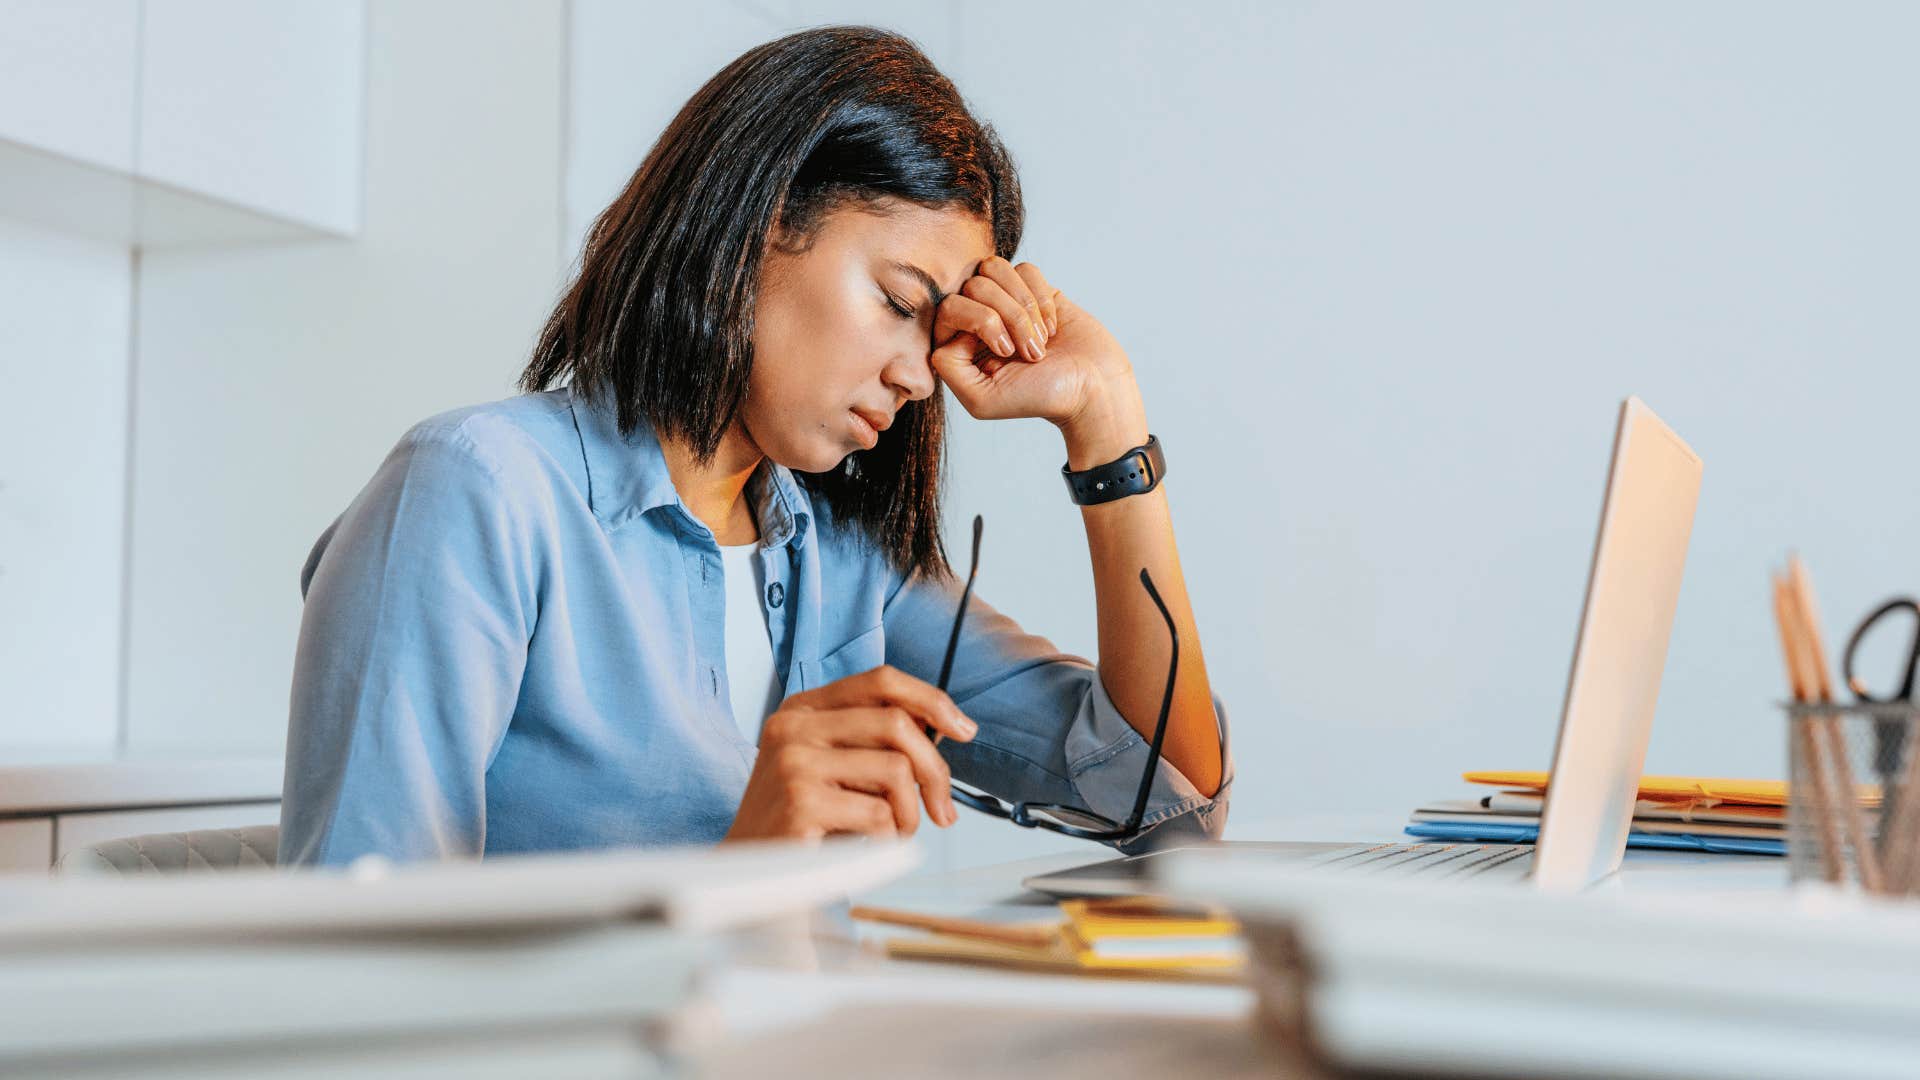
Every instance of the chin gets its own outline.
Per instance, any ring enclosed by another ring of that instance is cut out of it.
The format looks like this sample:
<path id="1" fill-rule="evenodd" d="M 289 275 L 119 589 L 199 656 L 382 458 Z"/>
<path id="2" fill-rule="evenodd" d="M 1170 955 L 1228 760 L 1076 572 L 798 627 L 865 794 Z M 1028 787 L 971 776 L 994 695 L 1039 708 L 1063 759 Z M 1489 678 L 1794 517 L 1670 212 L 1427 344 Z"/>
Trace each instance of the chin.
<path id="1" fill-rule="evenodd" d="M 811 473 L 824 473 L 839 469 L 847 456 L 857 448 L 835 445 L 823 445 L 814 447 L 798 448 L 792 453 L 777 455 L 769 454 L 770 459 L 794 472 Z"/>

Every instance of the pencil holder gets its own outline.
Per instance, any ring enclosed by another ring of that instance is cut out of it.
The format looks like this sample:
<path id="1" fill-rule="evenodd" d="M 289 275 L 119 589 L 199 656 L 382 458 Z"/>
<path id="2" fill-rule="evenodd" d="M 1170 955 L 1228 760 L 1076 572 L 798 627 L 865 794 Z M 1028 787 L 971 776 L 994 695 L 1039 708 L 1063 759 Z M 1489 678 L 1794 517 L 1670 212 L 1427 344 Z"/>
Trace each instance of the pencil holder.
<path id="1" fill-rule="evenodd" d="M 1869 704 L 1792 703 L 1784 706 L 1788 715 L 1790 778 L 1787 820 L 1787 846 L 1792 878 L 1855 885 L 1877 894 L 1904 895 L 1920 894 L 1920 709 L 1910 704 Z"/>

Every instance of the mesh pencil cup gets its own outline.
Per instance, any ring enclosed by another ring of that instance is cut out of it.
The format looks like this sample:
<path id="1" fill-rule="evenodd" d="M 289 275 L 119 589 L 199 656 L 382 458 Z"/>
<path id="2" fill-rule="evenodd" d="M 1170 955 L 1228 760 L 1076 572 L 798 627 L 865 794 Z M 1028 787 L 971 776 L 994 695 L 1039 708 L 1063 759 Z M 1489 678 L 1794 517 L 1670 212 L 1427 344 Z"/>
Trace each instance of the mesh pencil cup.
<path id="1" fill-rule="evenodd" d="M 1920 893 L 1920 709 L 1909 703 L 1806 703 L 1787 704 L 1790 772 L 1787 823 L 1787 846 L 1792 878 L 1858 887 L 1875 894 L 1906 895 Z"/>

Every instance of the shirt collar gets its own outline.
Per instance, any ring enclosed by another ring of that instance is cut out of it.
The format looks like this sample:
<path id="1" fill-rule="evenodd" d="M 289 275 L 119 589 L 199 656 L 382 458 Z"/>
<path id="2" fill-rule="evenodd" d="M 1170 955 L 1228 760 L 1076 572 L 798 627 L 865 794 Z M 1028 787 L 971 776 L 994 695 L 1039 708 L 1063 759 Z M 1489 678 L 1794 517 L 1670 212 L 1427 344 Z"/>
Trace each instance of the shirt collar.
<path id="1" fill-rule="evenodd" d="M 588 393 L 569 386 L 567 392 L 588 473 L 588 502 L 594 514 L 612 532 L 642 515 L 664 507 L 674 508 L 694 529 L 711 537 L 711 531 L 688 511 L 673 485 L 657 435 L 644 416 L 629 436 L 619 432 L 616 412 L 609 395 Z M 748 481 L 747 496 L 757 515 L 762 546 L 803 545 L 813 522 L 809 495 L 788 469 L 765 458 Z"/>

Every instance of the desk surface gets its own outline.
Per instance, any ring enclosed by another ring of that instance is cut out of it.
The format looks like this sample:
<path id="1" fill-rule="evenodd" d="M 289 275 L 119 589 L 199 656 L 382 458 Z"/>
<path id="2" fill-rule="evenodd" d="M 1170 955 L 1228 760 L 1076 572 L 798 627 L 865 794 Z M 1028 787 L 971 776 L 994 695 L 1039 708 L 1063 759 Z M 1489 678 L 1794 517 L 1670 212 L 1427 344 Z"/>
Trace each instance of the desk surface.
<path id="1" fill-rule="evenodd" d="M 278 758 L 175 758 L 152 756 L 84 760 L 71 755 L 51 756 L 39 761 L 15 753 L 0 760 L 0 816 L 57 813 L 125 808 L 279 801 L 282 791 L 283 761 Z"/>
<path id="2" fill-rule="evenodd" d="M 925 1077 L 1035 1073 L 1109 1080 L 1131 1076 L 1325 1076 L 1294 1048 L 1262 1034 L 1253 1021 L 1253 991 L 1243 987 L 1021 973 L 981 967 L 887 960 L 877 945 L 891 930 L 854 924 L 838 909 L 817 914 L 803 926 L 777 928 L 742 940 L 709 986 L 710 1010 L 686 1034 L 690 1054 L 701 1074 L 723 1077 L 862 1075 Z M 947 914 L 1005 918 L 1049 916 L 1052 901 L 1019 888 L 1023 877 L 1107 858 L 1103 848 L 909 879 L 861 898 L 865 903 Z M 1601 887 L 1607 890 L 1736 894 L 1779 889 L 1786 884 L 1785 859 L 1631 850 L 1621 871 Z M 1399 822 L 1348 816 L 1299 819 L 1235 831 L 1235 839 L 1398 839 Z"/>

